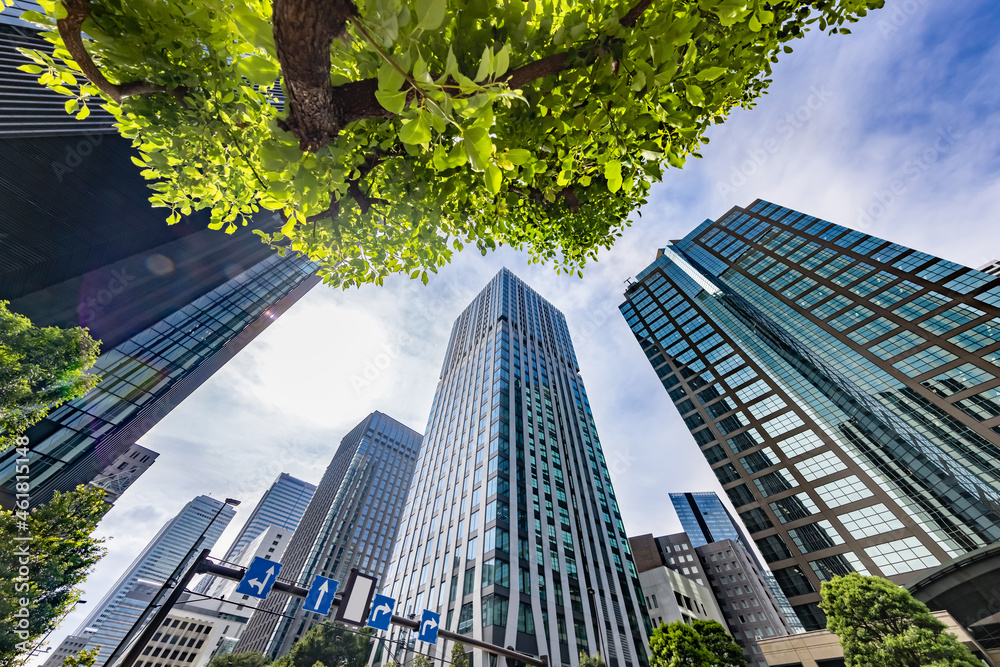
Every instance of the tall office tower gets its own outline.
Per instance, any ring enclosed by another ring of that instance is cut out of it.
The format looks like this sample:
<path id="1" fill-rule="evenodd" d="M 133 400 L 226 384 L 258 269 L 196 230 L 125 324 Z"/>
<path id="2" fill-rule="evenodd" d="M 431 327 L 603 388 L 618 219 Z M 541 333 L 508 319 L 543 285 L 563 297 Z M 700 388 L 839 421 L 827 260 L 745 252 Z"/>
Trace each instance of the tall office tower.
<path id="1" fill-rule="evenodd" d="M 707 576 L 701 569 L 700 560 L 684 532 L 656 538 L 649 534 L 629 538 L 650 618 L 654 627 L 667 623 L 681 621 L 689 624 L 695 620 L 715 620 L 726 627 L 726 621 L 719 607 Z"/>
<path id="2" fill-rule="evenodd" d="M 369 415 L 343 438 L 282 558 L 281 578 L 308 588 L 317 574 L 345 583 L 353 567 L 382 580 L 390 554 L 422 439 L 420 434 L 377 410 Z M 257 650 L 275 657 L 286 654 L 292 645 L 316 623 L 323 622 L 325 617 L 302 610 L 302 599 L 273 594 L 258 606 L 236 647 L 237 651 Z"/>
<path id="3" fill-rule="evenodd" d="M 82 397 L 62 405 L 26 432 L 32 451 L 32 491 L 30 499 L 33 506 L 47 501 L 54 491 L 66 491 L 106 474 L 120 455 L 243 348 L 318 282 L 313 263 L 294 255 L 283 257 L 274 254 L 117 346 L 103 352 L 93 369 L 103 377 L 97 387 Z M 8 508 L 14 500 L 14 462 L 17 454 L 12 449 L 0 455 L 0 504 Z"/>
<path id="4" fill-rule="evenodd" d="M 882 575 L 904 584 L 919 572 L 1000 539 L 998 448 L 1000 405 L 1000 278 L 757 199 L 748 209 L 735 208 L 717 221 L 706 220 L 682 240 L 669 243 L 627 289 L 621 312 L 807 630 L 826 626 L 818 606 L 820 582 L 850 571 Z"/>
<path id="5" fill-rule="evenodd" d="M 686 533 L 695 547 L 727 539 L 737 542 L 756 565 L 769 589 L 772 596 L 780 608 L 784 626 L 791 632 L 803 632 L 804 628 L 787 597 L 768 567 L 763 564 L 753 549 L 740 524 L 729 512 L 714 492 L 697 492 L 693 493 L 669 493 L 671 501 Z"/>
<path id="6" fill-rule="evenodd" d="M 270 527 L 280 529 L 289 535 L 296 529 L 316 490 L 316 486 L 281 472 L 278 477 L 258 503 L 223 558 L 224 562 L 236 562 L 244 548 Z M 208 591 L 216 580 L 213 576 L 205 576 L 193 590 L 204 593 Z"/>
<path id="7" fill-rule="evenodd" d="M 391 593 L 400 603 L 396 613 L 419 614 L 424 608 L 440 612 L 444 627 L 495 644 L 549 657 L 550 664 L 576 664 L 580 652 L 601 653 L 612 667 L 648 664 L 645 649 L 648 618 L 641 600 L 638 579 L 564 315 L 505 268 L 496 275 L 454 323 L 428 422 L 427 433 L 390 569 Z M 437 647 L 421 647 L 446 657 L 450 648 L 440 641 Z M 485 667 L 483 652 L 474 652 L 474 667 Z M 392 637 L 408 640 L 408 631 L 393 628 Z"/>
<path id="8" fill-rule="evenodd" d="M 235 514 L 235 510 L 221 501 L 205 496 L 198 496 L 186 504 L 177 515 L 166 523 L 88 616 L 72 637 L 87 636 L 87 649 L 101 646 L 96 665 L 100 667 L 122 640 L 152 599 L 153 595 L 144 596 L 147 602 L 140 604 L 135 602 L 136 595 L 128 597 L 140 583 L 154 584 L 153 593 L 169 578 L 193 548 L 197 550 L 213 546 Z"/>

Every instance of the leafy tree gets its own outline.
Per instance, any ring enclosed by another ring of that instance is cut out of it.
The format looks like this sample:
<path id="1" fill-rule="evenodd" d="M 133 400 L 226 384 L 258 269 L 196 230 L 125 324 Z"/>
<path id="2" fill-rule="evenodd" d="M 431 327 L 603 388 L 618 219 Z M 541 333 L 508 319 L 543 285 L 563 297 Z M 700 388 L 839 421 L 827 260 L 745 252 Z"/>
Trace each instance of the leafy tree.
<path id="1" fill-rule="evenodd" d="M 713 620 L 695 620 L 691 625 L 699 634 L 706 648 L 715 658 L 715 664 L 719 667 L 747 667 L 747 661 L 743 651 L 723 625 Z"/>
<path id="2" fill-rule="evenodd" d="M 17 655 L 29 650 L 41 637 L 56 626 L 78 601 L 81 592 L 78 587 L 105 553 L 101 540 L 91 536 L 106 508 L 103 490 L 80 486 L 72 491 L 55 494 L 49 503 L 31 510 L 0 510 L 0 624 L 8 630 L 0 634 L 0 665 L 13 664 Z"/>
<path id="3" fill-rule="evenodd" d="M 66 401 L 81 396 L 95 386 L 99 378 L 84 373 L 97 359 L 100 345 L 82 328 L 35 327 L 27 317 L 10 312 L 6 301 L 0 301 L 0 450 L 14 445 L 16 436 L 41 419 L 53 408 Z"/>
<path id="4" fill-rule="evenodd" d="M 651 667 L 704 667 L 715 664 L 715 657 L 710 653 L 697 630 L 680 621 L 662 625 L 654 629 L 649 641 L 649 647 L 651 655 Z"/>
<path id="5" fill-rule="evenodd" d="M 952 634 L 946 632 L 947 626 L 932 615 L 925 604 L 917 600 L 905 589 L 879 577 L 851 573 L 822 583 L 820 608 L 826 613 L 828 630 L 839 636 L 847 667 L 981 667 L 982 663 Z"/>
<path id="6" fill-rule="evenodd" d="M 328 667 L 364 667 L 368 658 L 371 630 L 366 628 L 358 632 L 352 632 L 342 626 L 328 623 L 314 625 L 303 637 L 293 644 L 289 653 L 272 663 L 273 667 L 313 667 L 318 663 Z"/>
<path id="7" fill-rule="evenodd" d="M 62 663 L 62 667 L 94 667 L 100 650 L 100 646 L 90 649 L 84 649 L 72 656 L 66 657 Z"/>
<path id="8" fill-rule="evenodd" d="M 455 642 L 452 647 L 450 658 L 451 667 L 468 667 L 468 659 L 465 646 L 460 642 Z"/>
<path id="9" fill-rule="evenodd" d="M 409 667 L 432 667 L 431 662 L 428 657 L 422 654 L 418 654 L 409 662 Z"/>
<path id="10" fill-rule="evenodd" d="M 231 233 L 261 208 L 280 212 L 286 222 L 280 232 L 264 237 L 321 261 L 326 282 L 333 284 L 381 283 L 386 275 L 399 271 L 424 280 L 463 246 L 473 244 L 483 253 L 505 243 L 573 273 L 622 234 L 629 213 L 644 202 L 651 183 L 661 179 L 664 166 L 680 167 L 706 143 L 705 131 L 738 107 L 750 108 L 769 85 L 772 63 L 812 26 L 839 33 L 885 0 L 709 0 L 678 2 L 643 0 L 266 0 L 183 0 L 124 4 L 116 0 L 42 0 L 47 15 L 23 14 L 44 28 L 55 53 L 23 50 L 35 63 L 21 67 L 66 97 L 66 111 L 85 118 L 96 95 L 117 119 L 121 134 L 132 139 L 145 177 L 154 181 L 152 203 L 169 209 L 170 223 L 197 209 L 212 209 L 212 227 Z"/>
<path id="11" fill-rule="evenodd" d="M 207 667 L 264 667 L 272 662 L 270 657 L 258 651 L 248 651 L 216 656 L 209 662 Z"/>
<path id="12" fill-rule="evenodd" d="M 591 656 L 584 652 L 580 652 L 579 657 L 579 663 L 578 667 L 605 667 L 605 663 L 599 653 L 598 654 Z"/>

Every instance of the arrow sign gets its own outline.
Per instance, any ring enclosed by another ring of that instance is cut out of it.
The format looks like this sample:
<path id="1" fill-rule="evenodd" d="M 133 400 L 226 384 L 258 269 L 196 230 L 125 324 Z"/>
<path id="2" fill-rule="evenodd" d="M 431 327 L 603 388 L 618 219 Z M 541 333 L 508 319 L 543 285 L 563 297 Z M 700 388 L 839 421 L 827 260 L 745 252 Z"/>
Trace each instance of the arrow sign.
<path id="1" fill-rule="evenodd" d="M 366 625 L 379 630 L 388 631 L 392 615 L 396 602 L 394 598 L 380 594 L 376 594 L 373 599 L 371 612 Z"/>
<path id="2" fill-rule="evenodd" d="M 318 575 L 316 575 L 311 586 L 308 594 L 303 604 L 303 608 L 307 611 L 324 615 L 328 615 L 336 592 L 339 585 L 338 581 Z"/>
<path id="3" fill-rule="evenodd" d="M 418 640 L 435 645 L 437 639 L 440 619 L 440 614 L 424 609 L 422 613 L 419 631 Z"/>
<path id="4" fill-rule="evenodd" d="M 273 586 L 280 571 L 282 564 L 257 556 L 246 570 L 242 579 L 236 589 L 237 593 L 261 599 L 265 599 Z"/>

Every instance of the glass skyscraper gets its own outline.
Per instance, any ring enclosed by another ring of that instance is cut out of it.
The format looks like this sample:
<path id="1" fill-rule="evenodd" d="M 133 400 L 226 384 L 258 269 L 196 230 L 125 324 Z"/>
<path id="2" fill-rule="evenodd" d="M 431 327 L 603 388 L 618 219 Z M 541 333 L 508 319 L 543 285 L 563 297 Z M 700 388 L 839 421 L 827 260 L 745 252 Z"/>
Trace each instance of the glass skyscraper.
<path id="1" fill-rule="evenodd" d="M 564 315 L 505 268 L 496 275 L 454 323 L 428 422 L 427 431 L 388 575 L 398 613 L 419 615 L 424 608 L 441 613 L 442 628 L 537 655 L 548 655 L 551 665 L 576 665 L 580 653 L 600 653 L 611 667 L 646 665 L 647 618 L 638 578 Z M 419 649 L 446 658 L 452 647 L 445 640 Z M 391 638 L 412 643 L 409 631 L 393 628 Z M 473 652 L 473 667 L 486 667 L 484 652 Z"/>
<path id="2" fill-rule="evenodd" d="M 88 616 L 77 631 L 68 640 L 79 641 L 81 637 L 86 637 L 86 648 L 91 649 L 100 646 L 96 665 L 100 667 L 122 640 L 149 603 L 141 604 L 130 593 L 141 583 L 163 584 L 195 546 L 195 551 L 213 546 L 235 514 L 235 509 L 209 496 L 199 496 L 186 504 L 177 515 L 166 523 Z"/>
<path id="3" fill-rule="evenodd" d="M 1000 539 L 1000 378 L 1000 278 L 758 199 L 746 209 L 735 208 L 716 221 L 706 220 L 683 239 L 667 244 L 627 289 L 621 312 L 807 630 L 826 625 L 817 605 L 821 581 L 851 571 L 882 575 L 904 584 L 918 572 Z"/>
<path id="4" fill-rule="evenodd" d="M 422 439 L 420 434 L 377 410 L 369 415 L 343 438 L 282 558 L 281 578 L 308 588 L 317 574 L 345 583 L 353 567 L 381 579 L 387 566 Z M 273 592 L 257 609 L 240 638 L 235 652 L 256 650 L 275 657 L 281 656 L 316 623 L 326 621 L 325 617 L 301 609 L 303 600 Z"/>
<path id="5" fill-rule="evenodd" d="M 223 558 L 223 562 L 234 563 L 248 545 L 271 526 L 284 529 L 290 533 L 296 529 L 316 490 L 316 486 L 285 473 L 280 473 L 256 506 Z M 211 587 L 213 582 L 217 581 L 215 577 L 205 576 L 194 589 L 198 593 L 206 593 Z"/>
<path id="6" fill-rule="evenodd" d="M 100 356 L 92 371 L 103 376 L 99 384 L 84 396 L 65 403 L 27 431 L 31 446 L 32 505 L 46 502 L 54 491 L 66 491 L 96 479 L 127 449 L 318 282 L 315 264 L 290 253 L 287 257 L 270 256 Z M 12 504 L 16 451 L 0 452 L 0 499 L 5 507 Z"/>

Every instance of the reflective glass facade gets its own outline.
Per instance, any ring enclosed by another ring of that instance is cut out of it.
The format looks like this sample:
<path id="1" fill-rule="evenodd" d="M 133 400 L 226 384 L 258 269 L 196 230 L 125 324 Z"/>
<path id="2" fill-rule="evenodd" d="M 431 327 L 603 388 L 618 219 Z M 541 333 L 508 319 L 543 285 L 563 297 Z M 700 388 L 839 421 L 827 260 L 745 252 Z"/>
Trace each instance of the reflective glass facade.
<path id="1" fill-rule="evenodd" d="M 298 525 L 316 490 L 316 485 L 304 481 L 282 472 L 255 507 L 253 512 L 225 556 L 225 561 L 232 561 L 245 547 L 270 526 L 282 528 L 294 531 Z"/>
<path id="2" fill-rule="evenodd" d="M 620 310 L 807 630 L 825 624 L 816 605 L 820 581 L 851 570 L 906 580 L 919 571 L 1000 539 L 1000 457 L 1000 403 L 994 400 L 1000 380 L 1000 281 L 997 277 L 760 200 L 745 209 L 735 208 L 717 221 L 707 220 L 680 241 L 667 245 L 627 290 Z"/>
<path id="3" fill-rule="evenodd" d="M 317 574 L 346 583 L 352 567 L 383 581 L 422 439 L 420 434 L 381 412 L 373 412 L 343 438 L 282 558 L 281 578 L 308 588 Z M 235 652 L 255 650 L 275 657 L 285 655 L 294 643 L 316 623 L 323 622 L 327 618 L 302 610 L 303 600 L 273 593 L 260 604 L 240 638 Z"/>
<path id="4" fill-rule="evenodd" d="M 636 571 L 564 315 L 506 269 L 497 274 L 454 324 L 427 426 L 427 431 L 387 579 L 398 602 L 396 613 L 419 615 L 424 608 L 439 612 L 446 629 L 537 655 L 547 655 L 552 666 L 577 664 L 580 652 L 601 653 L 610 667 L 646 665 L 645 640 L 648 622 Z M 419 650 L 447 659 L 452 644 L 440 640 L 436 646 L 420 645 Z M 393 627 L 391 638 L 413 644 L 410 632 Z M 473 667 L 486 667 L 483 652 L 472 655 Z"/>
<path id="5" fill-rule="evenodd" d="M 93 610 L 74 635 L 87 637 L 87 649 L 101 646 L 96 665 L 100 667 L 122 640 L 153 598 L 147 594 L 140 599 L 129 594 L 144 582 L 162 585 L 194 547 L 198 546 L 192 557 L 201 549 L 213 546 L 235 514 L 235 510 L 221 501 L 205 496 L 199 496 L 186 504 L 179 513 L 165 524 L 128 569 Z M 154 591 L 160 587 L 152 586 Z"/>
<path id="6" fill-rule="evenodd" d="M 93 370 L 103 377 L 97 387 L 84 396 L 60 406 L 27 432 L 31 450 L 31 501 L 34 506 L 49 499 L 53 491 L 65 491 L 92 480 L 123 452 L 317 282 L 314 263 L 291 254 L 286 257 L 271 256 L 100 356 Z M 0 495 L 5 506 L 12 502 L 16 453 L 12 450 L 0 454 Z"/>

